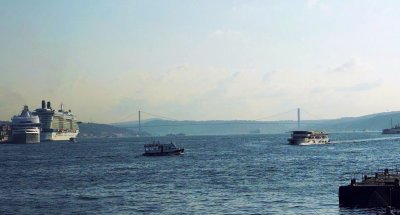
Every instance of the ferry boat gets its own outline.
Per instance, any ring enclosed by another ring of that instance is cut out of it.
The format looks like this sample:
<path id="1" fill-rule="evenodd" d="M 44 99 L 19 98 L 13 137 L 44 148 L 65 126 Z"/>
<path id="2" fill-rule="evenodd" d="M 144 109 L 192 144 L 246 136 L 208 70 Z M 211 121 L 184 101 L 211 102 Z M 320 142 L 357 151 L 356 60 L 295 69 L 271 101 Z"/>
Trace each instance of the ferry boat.
<path id="1" fill-rule="evenodd" d="M 391 128 L 385 129 L 382 130 L 382 134 L 400 134 L 400 125 L 395 125 L 395 126 Z"/>
<path id="2" fill-rule="evenodd" d="M 291 138 L 287 139 L 290 144 L 299 145 L 320 144 L 324 144 L 329 143 L 329 140 L 328 133 L 321 131 L 292 131 Z"/>
<path id="3" fill-rule="evenodd" d="M 390 128 L 384 129 L 382 130 L 382 134 L 400 134 L 400 125 L 398 124 L 397 123 L 394 127 L 393 125 L 393 121 L 391 118 L 391 126 Z"/>
<path id="4" fill-rule="evenodd" d="M 349 185 L 341 186 L 339 188 L 339 207 L 358 207 L 363 208 L 378 207 L 393 206 L 397 208 L 400 207 L 400 174 L 399 170 L 395 170 L 389 171 L 389 169 L 386 169 L 382 172 L 377 172 L 373 175 L 364 175 L 362 181 L 358 182 L 355 178 L 352 178 Z"/>
<path id="5" fill-rule="evenodd" d="M 11 130 L 11 138 L 12 142 L 17 143 L 39 143 L 40 141 L 40 121 L 38 116 L 31 113 L 29 110 L 28 106 L 25 105 L 20 115 L 19 115 L 12 117 Z"/>
<path id="6" fill-rule="evenodd" d="M 153 143 L 145 144 L 144 146 L 145 152 L 142 154 L 145 156 L 157 156 L 176 155 L 183 155 L 184 153 L 184 148 L 178 148 L 173 142 L 167 143 L 160 143 L 158 140 L 157 142 L 153 141 Z"/>
<path id="7" fill-rule="evenodd" d="M 59 110 L 52 109 L 50 101 L 48 102 L 46 107 L 46 102 L 42 99 L 42 107 L 35 110 L 35 114 L 40 118 L 41 126 L 41 141 L 55 141 L 62 140 L 67 141 L 71 139 L 75 139 L 79 133 L 79 129 L 78 122 L 73 114 L 71 110 L 65 111 L 62 103 Z"/>

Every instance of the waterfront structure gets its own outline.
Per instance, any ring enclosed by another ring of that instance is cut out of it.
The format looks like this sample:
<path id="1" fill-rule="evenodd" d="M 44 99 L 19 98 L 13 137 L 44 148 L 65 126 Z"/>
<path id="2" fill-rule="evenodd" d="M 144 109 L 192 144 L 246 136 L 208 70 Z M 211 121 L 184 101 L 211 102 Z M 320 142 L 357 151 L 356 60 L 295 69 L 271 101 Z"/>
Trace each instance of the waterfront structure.
<path id="1" fill-rule="evenodd" d="M 1 125 L 0 126 L 0 143 L 5 143 L 9 142 L 11 129 L 10 130 L 10 126 L 7 124 L 3 124 Z"/>
<path id="2" fill-rule="evenodd" d="M 386 169 L 382 172 L 376 172 L 374 176 L 364 175 L 361 182 L 357 182 L 355 178 L 351 179 L 350 185 L 340 186 L 339 189 L 339 205 L 342 207 L 360 207 L 364 208 L 373 207 L 384 207 L 389 206 L 400 207 L 400 188 L 399 184 L 400 180 L 400 172 L 397 170 L 389 171 L 389 169 Z"/>

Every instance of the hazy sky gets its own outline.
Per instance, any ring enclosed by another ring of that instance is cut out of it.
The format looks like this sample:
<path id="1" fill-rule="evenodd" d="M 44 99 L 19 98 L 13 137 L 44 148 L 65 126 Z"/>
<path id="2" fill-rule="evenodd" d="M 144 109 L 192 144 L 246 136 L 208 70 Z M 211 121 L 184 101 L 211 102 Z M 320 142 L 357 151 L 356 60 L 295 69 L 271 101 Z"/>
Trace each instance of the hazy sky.
<path id="1" fill-rule="evenodd" d="M 67 109 L 71 109 L 81 121 L 108 122 L 136 120 L 138 110 L 182 120 L 237 119 L 259 119 L 300 107 L 321 118 L 336 118 L 346 116 L 356 116 L 400 109 L 400 1 L 372 1 L 266 0 L 256 1 L 246 0 L 190 1 L 182 0 L 120 1 L 84 0 L 46 1 L 42 0 L 10 1 L 0 0 L 0 119 L 7 120 L 22 110 L 22 106 L 26 104 L 32 109 L 39 107 L 42 99 L 51 100 L 54 107 L 62 102 Z M 291 116 L 279 117 L 295 119 L 294 111 Z"/>

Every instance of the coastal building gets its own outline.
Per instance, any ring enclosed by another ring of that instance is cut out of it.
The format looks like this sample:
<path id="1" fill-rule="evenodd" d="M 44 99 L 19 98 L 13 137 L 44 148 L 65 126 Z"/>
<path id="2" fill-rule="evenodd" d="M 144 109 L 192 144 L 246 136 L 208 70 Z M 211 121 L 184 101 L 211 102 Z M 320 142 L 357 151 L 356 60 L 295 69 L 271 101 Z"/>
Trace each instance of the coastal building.
<path id="1" fill-rule="evenodd" d="M 1 124 L 0 127 L 0 143 L 5 143 L 9 141 L 10 131 L 10 126 L 7 124 Z"/>

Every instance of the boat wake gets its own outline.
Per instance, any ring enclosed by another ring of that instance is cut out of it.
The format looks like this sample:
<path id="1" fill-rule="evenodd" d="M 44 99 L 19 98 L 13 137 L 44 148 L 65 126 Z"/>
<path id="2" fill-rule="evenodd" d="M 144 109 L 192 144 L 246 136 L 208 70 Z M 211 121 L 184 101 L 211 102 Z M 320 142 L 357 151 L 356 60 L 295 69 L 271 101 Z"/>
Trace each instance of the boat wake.
<path id="1" fill-rule="evenodd" d="M 328 144 L 333 142 L 326 143 L 322 142 L 317 143 L 311 142 L 307 142 L 309 143 L 299 143 L 298 145 L 304 146 L 313 145 L 325 145 Z"/>
<path id="2" fill-rule="evenodd" d="M 343 140 L 331 141 L 330 144 L 339 143 L 358 143 L 374 141 L 378 141 L 393 140 L 400 140 L 400 137 L 380 137 L 376 138 L 372 138 L 360 139 L 347 140 Z"/>

